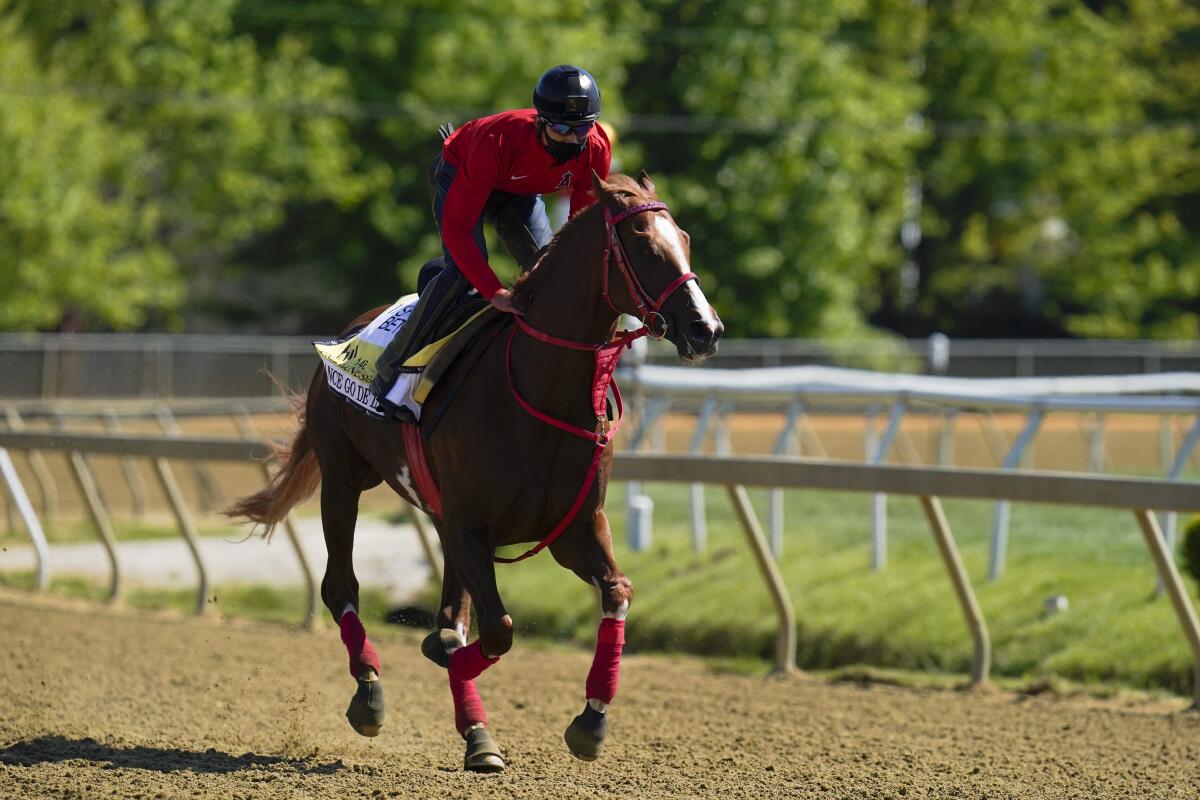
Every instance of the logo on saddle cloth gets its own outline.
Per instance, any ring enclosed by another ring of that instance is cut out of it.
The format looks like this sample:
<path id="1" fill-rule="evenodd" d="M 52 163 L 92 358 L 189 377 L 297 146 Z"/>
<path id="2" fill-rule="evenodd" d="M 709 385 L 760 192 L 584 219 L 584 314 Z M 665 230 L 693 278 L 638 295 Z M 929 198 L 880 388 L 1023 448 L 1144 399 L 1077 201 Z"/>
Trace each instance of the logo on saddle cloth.
<path id="1" fill-rule="evenodd" d="M 385 417 L 378 400 L 369 387 L 377 374 L 376 363 L 391 340 L 407 321 L 417 303 L 417 294 L 403 296 L 357 333 L 343 339 L 312 342 L 323 363 L 329 388 L 372 416 Z M 436 376 L 427 375 L 426 369 L 457 335 L 471 324 L 489 306 L 473 315 L 454 331 L 421 349 L 405 362 L 397 380 L 386 396 L 389 401 L 409 408 L 419 420 L 422 405 L 435 384 Z"/>

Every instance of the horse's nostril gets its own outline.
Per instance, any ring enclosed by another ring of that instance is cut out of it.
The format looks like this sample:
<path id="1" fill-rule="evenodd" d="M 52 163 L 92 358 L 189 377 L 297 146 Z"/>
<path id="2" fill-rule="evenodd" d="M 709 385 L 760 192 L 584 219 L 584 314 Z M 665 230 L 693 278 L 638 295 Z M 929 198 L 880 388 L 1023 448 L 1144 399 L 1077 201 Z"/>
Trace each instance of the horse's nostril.
<path id="1" fill-rule="evenodd" d="M 689 333 L 694 342 L 709 343 L 714 337 L 716 332 L 706 321 L 695 321 L 691 323 Z"/>

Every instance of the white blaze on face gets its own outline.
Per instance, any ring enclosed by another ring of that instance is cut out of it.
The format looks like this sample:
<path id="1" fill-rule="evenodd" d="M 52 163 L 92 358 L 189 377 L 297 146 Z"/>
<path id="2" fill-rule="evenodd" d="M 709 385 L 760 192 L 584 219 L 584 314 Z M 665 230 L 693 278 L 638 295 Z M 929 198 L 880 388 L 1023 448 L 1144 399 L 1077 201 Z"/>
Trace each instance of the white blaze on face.
<path id="1" fill-rule="evenodd" d="M 654 226 L 660 240 L 668 250 L 671 257 L 681 268 L 683 272 L 692 272 L 691 267 L 686 255 L 682 239 L 676 226 L 665 215 L 657 214 L 654 217 Z M 678 291 L 685 292 L 688 298 L 688 303 L 699 311 L 700 321 L 711 327 L 715 327 L 716 323 L 710 306 L 695 281 L 686 281 Z"/>

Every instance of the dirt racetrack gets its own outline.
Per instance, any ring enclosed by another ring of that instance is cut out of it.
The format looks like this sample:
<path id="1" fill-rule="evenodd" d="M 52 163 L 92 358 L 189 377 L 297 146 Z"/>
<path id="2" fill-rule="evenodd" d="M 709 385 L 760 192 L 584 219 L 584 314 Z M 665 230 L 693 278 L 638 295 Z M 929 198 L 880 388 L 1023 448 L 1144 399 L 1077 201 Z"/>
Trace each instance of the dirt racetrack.
<path id="1" fill-rule="evenodd" d="M 0 798 L 14 798 L 724 797 L 879 798 L 1189 798 L 1200 793 L 1200 715 L 1171 700 L 1148 705 L 1013 695 L 997 691 L 956 692 L 830 683 L 809 677 L 771 679 L 715 674 L 701 660 L 627 656 L 604 755 L 592 765 L 573 760 L 562 743 L 562 731 L 579 708 L 589 655 L 532 645 L 525 639 L 479 682 L 498 739 L 509 755 L 510 768 L 496 777 L 461 772 L 462 743 L 454 734 L 445 674 L 418 655 L 419 633 L 371 630 L 383 660 L 388 717 L 380 738 L 358 738 L 341 717 L 353 687 L 335 629 L 304 633 L 275 626 L 159 615 L 89 606 L 7 592 L 0 594 Z"/>

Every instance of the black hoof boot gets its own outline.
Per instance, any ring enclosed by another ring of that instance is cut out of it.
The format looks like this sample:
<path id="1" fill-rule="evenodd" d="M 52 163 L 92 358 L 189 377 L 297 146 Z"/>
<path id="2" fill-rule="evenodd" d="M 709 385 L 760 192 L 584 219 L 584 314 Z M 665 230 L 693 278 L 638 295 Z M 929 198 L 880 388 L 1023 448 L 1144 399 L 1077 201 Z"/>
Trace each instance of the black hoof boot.
<path id="1" fill-rule="evenodd" d="M 373 680 L 359 679 L 357 691 L 353 697 L 346 712 L 346 716 L 352 728 L 361 735 L 368 737 L 374 737 L 378 735 L 384 721 L 385 711 L 381 682 L 377 679 Z"/>
<path id="2" fill-rule="evenodd" d="M 502 771 L 506 766 L 502 753 L 486 727 L 477 727 L 468 731 L 464 737 L 466 741 L 466 747 L 464 759 L 464 770 L 487 773 L 494 773 Z"/>
<path id="3" fill-rule="evenodd" d="M 597 711 L 588 704 L 580 715 L 576 716 L 565 732 L 564 739 L 571 753 L 583 761 L 595 761 L 599 756 L 606 733 L 606 714 Z"/>
<path id="4" fill-rule="evenodd" d="M 466 645 L 456 630 L 447 628 L 441 628 L 430 633 L 423 641 L 421 647 L 422 654 L 427 658 L 444 669 L 449 669 L 450 656 L 453 652 Z"/>

